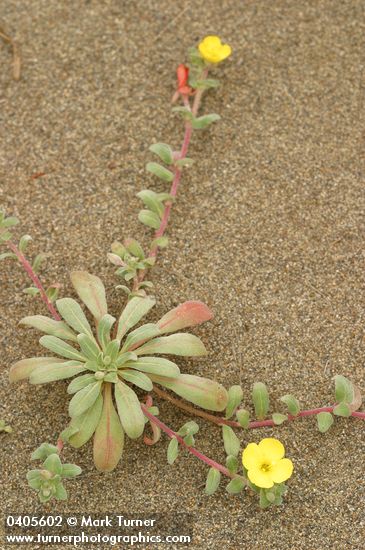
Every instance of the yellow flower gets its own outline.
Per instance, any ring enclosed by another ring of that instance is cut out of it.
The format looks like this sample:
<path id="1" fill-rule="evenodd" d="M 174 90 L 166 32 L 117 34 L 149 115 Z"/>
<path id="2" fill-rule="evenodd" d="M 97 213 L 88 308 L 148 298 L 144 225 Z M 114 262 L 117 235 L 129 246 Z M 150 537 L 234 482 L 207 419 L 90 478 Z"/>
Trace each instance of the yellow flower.
<path id="1" fill-rule="evenodd" d="M 209 63 L 218 63 L 222 61 L 231 55 L 231 47 L 226 44 L 222 44 L 220 38 L 217 36 L 206 36 L 203 40 L 198 46 L 200 53 L 205 60 Z"/>
<path id="2" fill-rule="evenodd" d="M 255 485 L 262 488 L 271 488 L 276 483 L 281 483 L 290 478 L 293 472 L 293 465 L 292 461 L 284 457 L 285 453 L 285 449 L 282 443 L 276 439 L 272 438 L 264 438 L 259 444 L 253 443 L 248 444 L 243 452 L 242 457 L 243 466 L 247 469 L 247 475 L 249 480 Z"/>

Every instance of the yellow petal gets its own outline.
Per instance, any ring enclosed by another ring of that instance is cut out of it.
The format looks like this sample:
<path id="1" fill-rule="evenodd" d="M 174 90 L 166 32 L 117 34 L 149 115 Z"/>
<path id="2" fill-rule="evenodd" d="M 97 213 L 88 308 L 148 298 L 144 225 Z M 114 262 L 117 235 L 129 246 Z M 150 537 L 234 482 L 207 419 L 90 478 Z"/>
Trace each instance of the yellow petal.
<path id="1" fill-rule="evenodd" d="M 285 458 L 280 460 L 276 463 L 271 466 L 271 474 L 272 478 L 275 483 L 281 483 L 285 481 L 290 478 L 293 472 L 293 462 L 289 459 Z"/>
<path id="2" fill-rule="evenodd" d="M 265 438 L 259 443 L 259 447 L 260 451 L 264 454 L 266 459 L 270 462 L 275 462 L 279 460 L 284 457 L 285 453 L 285 449 L 282 443 L 278 440 L 274 438 Z"/>
<path id="3" fill-rule="evenodd" d="M 248 470 L 257 466 L 261 465 L 263 457 L 262 453 L 259 448 L 259 446 L 255 443 L 249 443 L 243 452 L 242 457 L 242 462 L 244 467 Z"/>
<path id="4" fill-rule="evenodd" d="M 221 60 L 223 60 L 230 56 L 232 51 L 230 46 L 227 44 L 224 45 L 223 44 L 220 50 L 220 54 Z"/>
<path id="5" fill-rule="evenodd" d="M 221 41 L 219 37 L 215 35 L 208 35 L 203 39 L 202 44 L 204 44 L 205 47 L 210 48 L 219 48 L 221 45 Z"/>
<path id="6" fill-rule="evenodd" d="M 247 476 L 250 481 L 257 486 L 261 488 L 271 488 L 274 484 L 271 473 L 271 471 L 264 471 L 259 467 L 255 467 L 248 470 Z"/>

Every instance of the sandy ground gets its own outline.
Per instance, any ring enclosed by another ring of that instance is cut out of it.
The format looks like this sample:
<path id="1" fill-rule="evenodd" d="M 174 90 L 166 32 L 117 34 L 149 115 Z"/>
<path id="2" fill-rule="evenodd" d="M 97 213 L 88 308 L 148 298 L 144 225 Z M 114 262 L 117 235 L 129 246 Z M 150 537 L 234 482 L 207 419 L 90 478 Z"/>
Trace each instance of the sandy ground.
<path id="1" fill-rule="evenodd" d="M 332 375 L 339 373 L 350 376 L 365 390 L 363 324 L 364 159 L 361 138 L 363 129 L 364 9 L 363 1 L 257 1 L 105 1 L 7 0 L 1 4 L 1 24 L 21 43 L 23 64 L 21 81 L 12 80 L 10 49 L 0 43 L 1 204 L 22 219 L 21 231 L 34 236 L 33 250 L 50 253 L 44 276 L 47 282 L 61 281 L 65 293 L 71 292 L 67 271 L 80 267 L 102 275 L 108 287 L 111 310 L 117 314 L 124 301 L 114 287 L 116 280 L 104 257 L 113 239 L 138 235 L 146 245 L 150 234 L 136 221 L 139 202 L 134 194 L 145 186 L 160 188 L 144 171 L 148 146 L 156 139 L 179 145 L 183 131 L 168 109 L 176 63 L 183 61 L 186 49 L 208 33 L 218 33 L 233 46 L 234 56 L 218 71 L 224 85 L 204 100 L 204 111 L 221 113 L 223 120 L 209 132 L 194 135 L 191 155 L 198 162 L 185 178 L 169 229 L 170 245 L 153 272 L 159 302 L 150 319 L 155 320 L 169 308 L 186 299 L 203 299 L 214 309 L 215 320 L 196 330 L 211 351 L 207 360 L 179 362 L 185 371 L 210 376 L 228 385 L 242 381 L 247 405 L 252 382 L 262 380 L 269 385 L 273 402 L 286 392 L 294 392 L 307 407 L 332 403 Z M 251 496 L 230 497 L 223 488 L 211 499 L 203 495 L 206 467 L 185 454 L 172 468 L 166 464 L 166 438 L 150 450 L 140 441 L 127 443 L 123 462 L 114 474 L 101 475 L 92 468 L 90 445 L 79 451 L 67 449 L 64 456 L 81 465 L 85 473 L 70 487 L 70 501 L 53 505 L 47 510 L 57 514 L 118 512 L 122 514 L 189 513 L 194 529 L 192 548 L 343 550 L 364 548 L 364 427 L 359 420 L 338 420 L 329 434 L 319 435 L 313 418 L 276 429 L 296 467 L 285 506 L 262 513 Z M 27 277 L 9 263 L 2 263 L 0 296 L 2 329 L 1 416 L 12 424 L 15 433 L 1 436 L 2 510 L 40 514 L 42 510 L 24 481 L 31 451 L 43 440 L 53 441 L 67 421 L 66 383 L 33 388 L 24 383 L 10 388 L 6 379 L 11 362 L 41 352 L 34 332 L 17 328 L 18 319 L 30 313 L 44 312 L 41 304 L 21 294 Z M 220 461 L 225 459 L 218 429 L 201 423 L 197 446 Z M 187 418 L 161 402 L 161 417 L 177 429 Z M 243 444 L 275 433 L 269 429 L 241 435 Z M 35 179 L 30 177 L 42 171 L 46 175 Z"/>

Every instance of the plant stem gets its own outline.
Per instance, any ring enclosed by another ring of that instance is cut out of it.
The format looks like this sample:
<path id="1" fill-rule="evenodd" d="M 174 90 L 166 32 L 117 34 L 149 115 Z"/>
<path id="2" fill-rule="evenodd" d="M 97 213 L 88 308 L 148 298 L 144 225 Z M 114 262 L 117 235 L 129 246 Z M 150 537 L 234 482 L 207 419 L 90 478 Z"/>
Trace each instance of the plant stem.
<path id="1" fill-rule="evenodd" d="M 164 210 L 159 228 L 156 231 L 152 240 L 163 236 L 167 227 L 172 207 L 173 201 L 166 201 Z M 186 121 L 184 137 L 179 156 L 179 160 L 186 158 L 192 135 L 193 129 L 190 121 Z M 175 198 L 177 194 L 182 173 L 182 169 L 176 166 L 174 167 L 174 177 L 171 186 L 170 193 L 171 197 Z M 199 109 L 204 89 L 198 89 L 195 95 L 193 105 L 191 109 L 192 113 L 195 117 Z M 139 285 L 143 280 L 147 270 L 141 270 L 134 280 L 133 290 L 137 290 Z M 156 258 L 158 251 L 158 246 L 156 245 L 150 247 L 148 257 Z M 190 104 L 187 97 L 183 95 L 183 101 L 185 106 L 190 109 Z M 202 74 L 202 78 L 206 78 L 209 70 L 205 69 Z"/>
<path id="2" fill-rule="evenodd" d="M 172 403 L 179 408 L 184 411 L 207 420 L 218 425 L 226 425 L 237 428 L 243 428 L 237 421 L 230 420 L 211 414 L 199 409 L 197 409 L 181 400 L 172 396 L 163 390 L 153 385 L 153 391 L 160 397 Z M 305 417 L 319 414 L 321 412 L 333 412 L 335 405 L 331 406 L 328 406 L 300 411 L 298 415 L 294 416 L 289 414 L 287 420 L 292 421 L 302 417 Z M 267 419 L 265 420 L 253 421 L 249 423 L 248 428 L 253 429 L 265 427 L 273 427 L 277 426 L 272 419 Z M 356 411 L 351 414 L 351 416 L 365 420 L 365 412 L 360 412 Z"/>
<path id="3" fill-rule="evenodd" d="M 192 454 L 202 461 L 210 467 L 218 470 L 224 475 L 231 478 L 242 477 L 235 474 L 230 473 L 226 467 L 203 454 L 194 447 L 187 445 L 182 437 L 171 429 L 155 416 L 149 412 L 147 407 L 141 402 L 141 407 L 144 414 L 147 418 L 157 426 L 171 438 L 176 438 L 180 444 L 188 450 Z"/>
<path id="4" fill-rule="evenodd" d="M 34 284 L 37 289 L 39 290 L 41 299 L 46 305 L 49 311 L 55 320 L 61 320 L 61 317 L 60 317 L 52 303 L 49 299 L 43 286 L 37 275 L 34 271 L 31 265 L 15 244 L 10 241 L 6 241 L 8 246 L 17 257 L 27 274 Z"/>

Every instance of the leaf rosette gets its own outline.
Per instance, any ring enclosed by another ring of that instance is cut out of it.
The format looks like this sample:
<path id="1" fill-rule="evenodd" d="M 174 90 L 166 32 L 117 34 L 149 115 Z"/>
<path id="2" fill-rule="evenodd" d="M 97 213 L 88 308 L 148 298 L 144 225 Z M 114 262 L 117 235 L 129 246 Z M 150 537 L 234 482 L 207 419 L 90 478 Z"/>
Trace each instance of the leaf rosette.
<path id="1" fill-rule="evenodd" d="M 69 404 L 70 423 L 61 436 L 75 447 L 82 447 L 94 434 L 94 463 L 99 470 L 112 471 L 121 459 L 124 443 L 124 434 L 133 439 L 141 437 L 147 420 L 142 411 L 139 399 L 133 388 L 138 388 L 148 392 L 153 389 L 153 383 L 160 384 L 200 407 L 215 411 L 221 411 L 226 407 L 228 397 L 225 388 L 213 380 L 187 374 L 181 374 L 178 364 L 159 355 L 194 356 L 205 356 L 207 352 L 203 342 L 195 335 L 177 331 L 199 324 L 212 318 L 212 313 L 206 305 L 197 301 L 185 302 L 167 313 L 156 323 L 147 323 L 135 328 L 155 304 L 155 299 L 147 296 L 136 296 L 129 300 L 118 320 L 108 313 L 104 286 L 100 278 L 83 271 L 76 271 L 71 274 L 72 283 L 79 297 L 93 316 L 95 323 L 95 332 L 78 302 L 71 298 L 63 298 L 56 301 L 56 306 L 63 320 L 58 321 L 39 315 L 25 317 L 20 323 L 36 328 L 46 334 L 40 338 L 40 344 L 57 356 L 34 357 L 17 362 L 10 368 L 10 381 L 14 382 L 26 379 L 32 384 L 41 384 L 71 378 L 67 391 L 73 396 Z"/>

